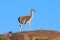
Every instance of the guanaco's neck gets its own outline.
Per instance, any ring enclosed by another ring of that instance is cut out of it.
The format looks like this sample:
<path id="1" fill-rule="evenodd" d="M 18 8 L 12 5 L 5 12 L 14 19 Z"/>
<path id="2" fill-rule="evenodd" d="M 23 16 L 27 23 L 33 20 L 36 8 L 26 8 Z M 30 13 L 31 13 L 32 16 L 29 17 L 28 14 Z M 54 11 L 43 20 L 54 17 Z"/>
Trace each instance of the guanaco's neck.
<path id="1" fill-rule="evenodd" d="M 30 14 L 31 17 L 33 17 L 33 13 L 35 12 L 31 11 Z"/>

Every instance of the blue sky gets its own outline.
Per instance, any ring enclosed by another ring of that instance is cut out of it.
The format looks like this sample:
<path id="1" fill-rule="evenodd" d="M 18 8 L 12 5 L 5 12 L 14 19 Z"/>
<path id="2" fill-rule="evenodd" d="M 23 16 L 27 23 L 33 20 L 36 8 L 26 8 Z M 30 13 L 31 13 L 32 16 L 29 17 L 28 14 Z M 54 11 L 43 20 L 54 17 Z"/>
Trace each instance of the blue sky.
<path id="1" fill-rule="evenodd" d="M 0 34 L 2 34 L 10 31 L 15 32 L 19 32 L 20 31 L 19 26 L 18 17 L 20 16 L 24 16 L 28 15 L 29 17 L 30 13 L 30 11 L 32 8 L 37 11 L 35 12 L 32 20 L 30 25 L 31 25 L 32 30 L 53 30 L 60 31 L 60 0 L 0 0 Z M 23 31 L 24 31 L 24 27 L 26 27 L 26 30 L 29 31 L 29 27 L 25 25 L 23 25 L 22 29 L 23 27 Z"/>

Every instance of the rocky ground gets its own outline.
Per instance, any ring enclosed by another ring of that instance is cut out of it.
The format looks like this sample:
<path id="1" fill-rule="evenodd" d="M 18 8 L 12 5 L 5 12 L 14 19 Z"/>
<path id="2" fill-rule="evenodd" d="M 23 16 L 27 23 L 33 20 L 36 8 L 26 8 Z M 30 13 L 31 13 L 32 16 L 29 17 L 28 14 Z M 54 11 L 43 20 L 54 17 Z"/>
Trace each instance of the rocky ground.
<path id="1" fill-rule="evenodd" d="M 42 40 L 60 40 L 60 32 L 55 31 L 51 30 L 37 30 L 33 31 L 23 32 L 11 33 L 12 32 L 5 34 L 0 34 L 0 40 L 37 40 L 35 39 Z"/>

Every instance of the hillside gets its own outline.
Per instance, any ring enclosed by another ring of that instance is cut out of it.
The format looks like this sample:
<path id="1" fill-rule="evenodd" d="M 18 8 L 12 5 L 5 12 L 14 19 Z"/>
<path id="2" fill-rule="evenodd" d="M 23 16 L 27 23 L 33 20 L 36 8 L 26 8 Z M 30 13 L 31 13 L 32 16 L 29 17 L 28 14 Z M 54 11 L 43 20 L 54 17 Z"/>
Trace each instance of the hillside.
<path id="1" fill-rule="evenodd" d="M 49 30 L 37 30 L 35 31 L 23 32 L 12 33 L 4 34 L 0 34 L 0 40 L 38 40 L 36 39 L 43 40 L 60 40 L 60 32 Z"/>

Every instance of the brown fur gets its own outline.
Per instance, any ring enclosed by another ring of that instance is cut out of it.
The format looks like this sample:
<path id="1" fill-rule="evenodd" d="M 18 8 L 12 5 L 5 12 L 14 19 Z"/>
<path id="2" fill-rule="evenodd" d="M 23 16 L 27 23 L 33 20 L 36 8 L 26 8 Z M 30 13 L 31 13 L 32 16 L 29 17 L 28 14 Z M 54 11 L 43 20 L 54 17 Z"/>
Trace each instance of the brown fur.
<path id="1" fill-rule="evenodd" d="M 18 19 L 19 23 L 22 24 L 27 24 L 31 21 L 32 17 L 32 11 L 36 12 L 34 11 L 36 10 L 31 9 L 31 11 L 30 16 L 20 16 Z"/>
<path id="2" fill-rule="evenodd" d="M 21 17 L 20 22 L 20 24 L 27 24 L 27 23 L 31 18 L 31 16 L 23 16 L 25 17 Z"/>

